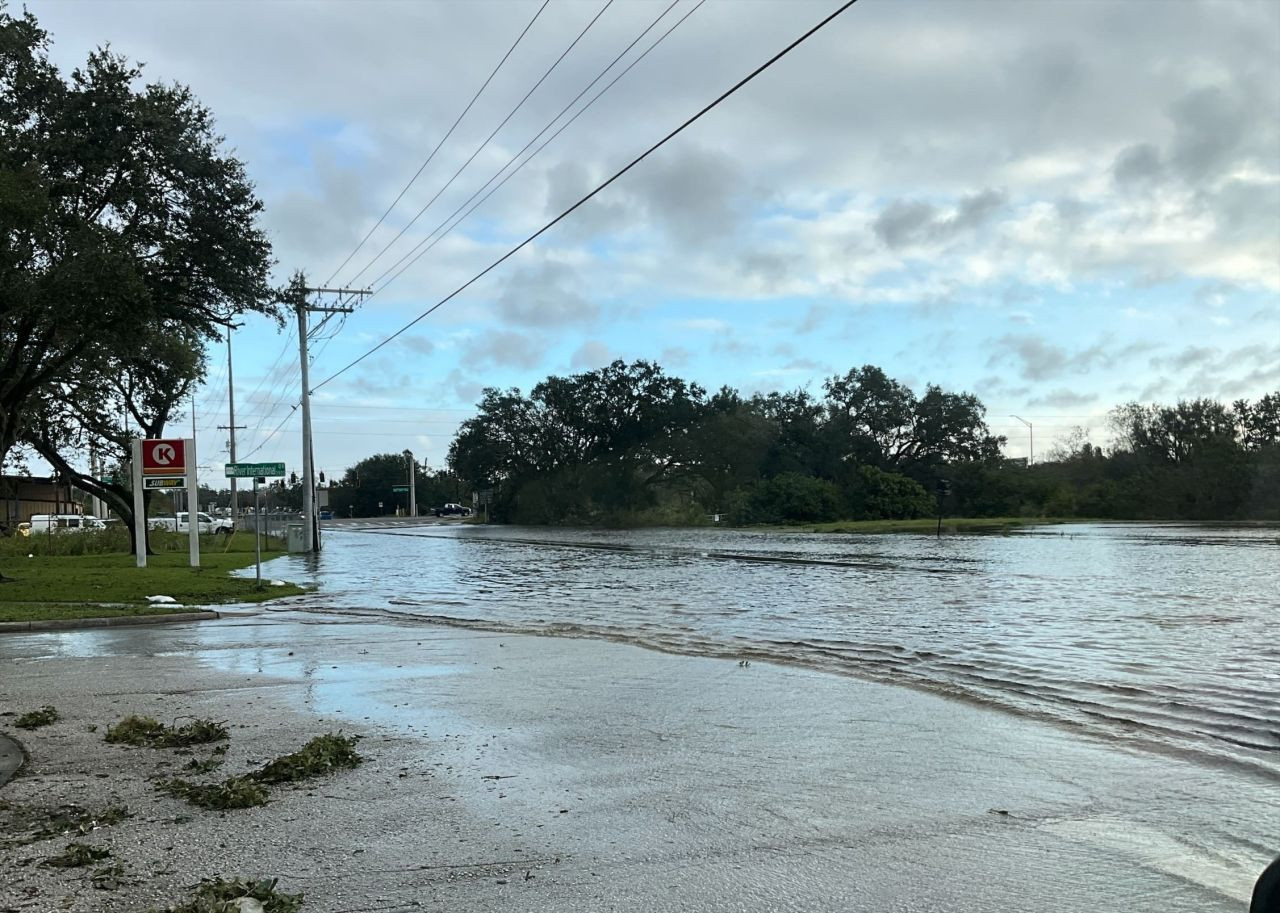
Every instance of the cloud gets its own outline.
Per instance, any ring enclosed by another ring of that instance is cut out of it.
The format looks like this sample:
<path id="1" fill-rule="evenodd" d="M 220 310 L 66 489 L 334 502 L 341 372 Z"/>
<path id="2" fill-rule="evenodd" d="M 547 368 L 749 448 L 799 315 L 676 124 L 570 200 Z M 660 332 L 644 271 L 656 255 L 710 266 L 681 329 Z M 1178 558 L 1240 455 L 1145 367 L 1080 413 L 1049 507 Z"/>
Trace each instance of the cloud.
<path id="1" fill-rule="evenodd" d="M 1053 378 L 1065 372 L 1072 360 L 1064 348 L 1047 342 L 1039 336 L 1009 334 L 997 340 L 998 352 L 989 357 L 987 365 L 991 367 L 1012 360 L 1019 365 L 1021 375 L 1028 380 L 1038 381 Z"/>
<path id="2" fill-rule="evenodd" d="M 663 349 L 659 358 L 659 363 L 667 368 L 680 368 L 689 364 L 693 357 L 691 352 L 686 348 L 682 346 L 671 346 Z"/>
<path id="3" fill-rule="evenodd" d="M 716 318 L 702 317 L 704 318 L 690 318 L 671 321 L 672 326 L 681 330 L 696 332 L 724 333 L 730 331 L 731 326 L 727 321 Z"/>
<path id="4" fill-rule="evenodd" d="M 1035 406 L 1045 406 L 1055 408 L 1072 408 L 1086 406 L 1097 402 L 1099 398 L 1097 394 L 1075 391 L 1065 388 L 1059 388 L 1047 394 L 1028 400 L 1029 404 Z"/>
<path id="5" fill-rule="evenodd" d="M 627 187 L 630 196 L 637 201 L 647 216 L 663 228 L 675 244 L 709 245 L 734 234 L 745 213 L 746 182 L 739 160 L 722 151 L 694 145 L 682 145 L 671 151 L 660 152 L 639 167 Z M 763 193 L 752 194 L 752 204 L 760 205 Z"/>
<path id="6" fill-rule="evenodd" d="M 1175 128 L 1170 157 L 1171 164 L 1186 180 L 1193 181 L 1224 170 L 1245 137 L 1248 124 L 1258 113 L 1247 109 L 1238 93 L 1224 91 L 1219 85 L 1194 89 L 1181 97 L 1171 107 L 1170 116 Z"/>
<path id="7" fill-rule="evenodd" d="M 530 327 L 546 327 L 590 323 L 600 315 L 599 305 L 585 297 L 578 291 L 579 281 L 576 273 L 568 264 L 552 261 L 545 261 L 537 265 L 516 270 L 504 284 L 503 290 L 497 300 L 498 315 L 508 324 Z"/>
<path id="8" fill-rule="evenodd" d="M 444 384 L 450 388 L 459 402 L 474 403 L 478 400 L 483 389 L 483 384 L 468 376 L 461 369 L 455 368 L 445 377 Z"/>
<path id="9" fill-rule="evenodd" d="M 1155 344 L 1143 341 L 1134 342 L 1115 349 L 1101 342 L 1073 351 L 1061 345 L 1051 343 L 1036 334 L 1007 334 L 993 341 L 994 350 L 987 360 L 988 367 L 1011 363 L 1017 366 L 1021 376 L 1027 381 L 1044 381 L 1070 373 L 1083 373 L 1096 369 L 1109 369 L 1121 365 L 1132 365 L 1138 356 L 1155 348 Z"/>
<path id="10" fill-rule="evenodd" d="M 546 353 L 547 343 L 543 338 L 535 334 L 506 330 L 497 330 L 479 335 L 466 343 L 463 348 L 465 362 L 470 365 L 479 366 L 491 365 L 502 368 L 532 369 L 540 365 Z"/>
<path id="11" fill-rule="evenodd" d="M 411 334 L 400 337 L 398 341 L 400 345 L 420 355 L 429 355 L 433 353 L 436 347 L 434 342 L 426 336 L 419 334 Z"/>
<path id="12" fill-rule="evenodd" d="M 1162 174 L 1163 168 L 1159 151 L 1153 144 L 1144 142 L 1126 147 L 1117 155 L 1111 170 L 1118 184 L 1129 184 L 1154 180 Z"/>
<path id="13" fill-rule="evenodd" d="M 1172 395 L 1185 398 L 1210 397 L 1225 399 L 1251 396 L 1273 388 L 1280 382 L 1280 344 L 1252 343 L 1230 349 L 1213 346 L 1189 345 L 1170 355 L 1150 359 L 1151 368 L 1173 375 L 1173 381 L 1165 383 L 1159 394 L 1166 400 Z"/>
<path id="14" fill-rule="evenodd" d="M 930 203 L 918 201 L 895 201 L 885 208 L 876 219 L 872 227 L 877 236 L 892 249 L 918 244 L 943 242 L 979 227 L 991 219 L 1007 202 L 1005 195 L 999 191 L 988 189 L 961 198 L 951 211 L 943 212 Z"/>
<path id="15" fill-rule="evenodd" d="M 585 340 L 573 353 L 570 360 L 571 369 L 579 371 L 590 370 L 609 364 L 615 358 L 608 345 L 600 340 Z"/>
<path id="16" fill-rule="evenodd" d="M 371 379 L 389 397 L 471 397 L 477 382 L 526 386 L 545 368 L 551 345 L 562 363 L 589 340 L 639 357 L 662 351 L 663 362 L 714 388 L 787 362 L 768 353 L 777 338 L 805 332 L 803 354 L 816 362 L 874 361 L 896 376 L 964 381 L 988 372 L 1006 379 L 1002 395 L 1051 396 L 1085 372 L 1107 372 L 1098 401 L 1163 382 L 1161 398 L 1193 391 L 1258 395 L 1277 362 L 1227 359 L 1248 344 L 1276 338 L 1280 221 L 1280 104 L 1280 4 L 1218 0 L 1150 5 L 1123 1 L 1019 5 L 922 0 L 915 4 L 860 4 L 787 61 L 638 166 L 432 317 L 430 374 L 395 390 L 411 359 Z M 281 280 L 296 267 L 323 283 L 396 197 L 532 14 L 518 2 L 311 4 L 227 4 L 212 18 L 197 5 L 120 1 L 109 4 L 43 2 L 36 13 L 54 35 L 53 58 L 66 73 L 100 43 L 148 63 L 147 79 L 185 83 L 213 113 L 261 194 Z M 483 269 L 759 63 L 799 28 L 795 0 L 762 0 L 748 5 L 707 3 L 453 232 L 352 318 L 328 352 L 362 350 Z M 553 3 L 396 208 L 336 281 L 364 283 L 389 266 L 494 173 L 658 12 L 646 4 L 614 4 L 426 215 L 366 275 L 352 278 L 444 184 L 599 7 Z M 249 329 L 236 341 L 237 377 L 250 390 L 283 345 Z M 912 323 L 922 310 L 953 331 L 954 351 L 945 362 Z M 317 47 L 378 47 L 365 67 L 336 67 Z M 297 401 L 284 361 L 256 399 Z M 1177 358 L 1190 346 L 1222 353 L 1180 369 L 1151 363 L 1151 355 Z M 1120 355 L 1133 340 L 1159 342 L 1142 357 Z M 1039 336 L 1009 322 L 1014 312 L 1030 314 Z M 668 322 L 687 313 L 702 327 Z M 712 347 L 730 324 L 738 336 Z"/>
<path id="17" fill-rule="evenodd" d="M 1151 362 L 1153 366 L 1165 367 L 1177 371 L 1184 371 L 1216 360 L 1220 353 L 1217 348 L 1209 346 L 1192 346 L 1186 347 L 1176 354 L 1162 358 L 1152 358 Z"/>

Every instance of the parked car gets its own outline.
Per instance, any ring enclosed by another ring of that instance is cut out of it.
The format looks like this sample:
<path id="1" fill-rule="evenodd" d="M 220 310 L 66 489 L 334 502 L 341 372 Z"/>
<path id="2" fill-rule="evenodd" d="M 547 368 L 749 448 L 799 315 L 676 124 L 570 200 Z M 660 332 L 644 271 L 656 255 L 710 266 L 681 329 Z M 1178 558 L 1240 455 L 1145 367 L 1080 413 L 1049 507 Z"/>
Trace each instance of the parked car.
<path id="1" fill-rule="evenodd" d="M 106 528 L 106 524 L 101 520 L 94 517 L 75 514 L 57 514 L 53 515 L 36 515 L 32 516 L 25 535 L 33 533 L 64 532 L 76 532 L 90 530 L 101 530 Z M 19 527 L 21 532 L 21 523 Z"/>
<path id="2" fill-rule="evenodd" d="M 454 516 L 467 517 L 472 513 L 471 509 L 460 504 L 454 503 L 447 503 L 442 507 L 434 510 L 434 515 L 437 517 Z"/>
<path id="3" fill-rule="evenodd" d="M 197 517 L 198 532 L 202 534 L 220 534 L 229 535 L 234 531 L 234 525 L 230 519 L 216 518 L 204 512 L 198 512 Z M 180 533 L 188 533 L 190 528 L 187 512 L 179 512 L 176 519 L 172 517 L 153 517 L 148 520 L 149 529 L 164 530 Z"/>

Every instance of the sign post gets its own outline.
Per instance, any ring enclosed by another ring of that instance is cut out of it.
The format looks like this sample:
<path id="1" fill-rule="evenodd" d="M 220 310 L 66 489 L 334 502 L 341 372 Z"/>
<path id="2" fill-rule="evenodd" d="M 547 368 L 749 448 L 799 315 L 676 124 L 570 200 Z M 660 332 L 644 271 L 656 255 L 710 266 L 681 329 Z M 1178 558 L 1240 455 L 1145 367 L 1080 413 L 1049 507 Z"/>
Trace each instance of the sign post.
<path id="1" fill-rule="evenodd" d="M 266 477 L 285 477 L 285 463 L 226 463 L 224 469 L 226 478 L 241 478 L 248 477 L 253 479 L 256 573 L 256 586 L 261 590 L 261 519 L 262 515 L 259 485 L 266 483 Z"/>
<path id="2" fill-rule="evenodd" d="M 185 439 L 187 460 L 186 461 L 187 509 L 189 532 L 189 555 L 191 567 L 200 567 L 200 553 L 199 534 L 200 530 L 197 470 L 196 438 Z"/>
<path id="3" fill-rule="evenodd" d="M 266 479 L 254 476 L 253 482 L 255 525 L 256 584 L 257 588 L 261 590 L 261 508 L 258 485 L 260 481 L 264 483 Z"/>
<path id="4" fill-rule="evenodd" d="M 147 566 L 147 534 L 142 474 L 142 440 L 136 438 L 131 441 L 131 471 L 133 496 L 136 566 L 143 569 Z"/>

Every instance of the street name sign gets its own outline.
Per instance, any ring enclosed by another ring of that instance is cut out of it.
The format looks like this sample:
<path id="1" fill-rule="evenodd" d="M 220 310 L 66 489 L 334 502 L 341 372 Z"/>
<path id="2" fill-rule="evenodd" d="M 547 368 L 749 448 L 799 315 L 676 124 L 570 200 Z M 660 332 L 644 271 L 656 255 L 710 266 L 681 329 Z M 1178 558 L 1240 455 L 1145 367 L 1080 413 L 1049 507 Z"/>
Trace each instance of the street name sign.
<path id="1" fill-rule="evenodd" d="M 392 487 L 393 493 L 408 493 L 410 487 L 406 485 L 397 485 Z"/>
<path id="2" fill-rule="evenodd" d="M 274 463 L 225 463 L 225 477 L 230 478 L 253 477 L 282 477 L 286 475 L 284 462 Z"/>

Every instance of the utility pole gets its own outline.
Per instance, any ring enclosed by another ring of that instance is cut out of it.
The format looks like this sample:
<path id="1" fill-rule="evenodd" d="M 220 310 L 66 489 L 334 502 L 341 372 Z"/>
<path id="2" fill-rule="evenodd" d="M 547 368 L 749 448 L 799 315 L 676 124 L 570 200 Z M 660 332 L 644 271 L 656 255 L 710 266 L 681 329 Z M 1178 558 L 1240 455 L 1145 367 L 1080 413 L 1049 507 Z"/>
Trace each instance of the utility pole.
<path id="1" fill-rule="evenodd" d="M 1029 446 L 1028 467 L 1034 462 L 1034 447 L 1033 424 L 1030 422 L 1016 415 L 1009 416 L 1014 418 L 1026 426 L 1029 432 Z"/>
<path id="2" fill-rule="evenodd" d="M 315 482 L 310 405 L 307 317 L 309 313 L 353 313 L 354 307 L 346 303 L 335 306 L 310 306 L 303 299 L 295 307 L 298 322 L 301 372 L 301 396 L 303 447 L 303 511 L 305 519 L 304 534 L 304 552 L 311 553 L 318 551 L 320 546 L 318 519 L 315 503 Z M 370 290 L 331 288 L 305 288 L 305 294 L 336 294 L 341 302 L 358 301 L 371 294 Z"/>
<path id="3" fill-rule="evenodd" d="M 404 454 L 408 462 L 409 510 L 409 517 L 417 517 L 416 494 L 416 468 L 412 451 L 405 449 Z"/>
<path id="4" fill-rule="evenodd" d="M 233 325 L 228 325 L 227 330 L 228 396 L 229 404 L 229 426 L 216 426 L 220 430 L 229 430 L 229 462 L 236 463 L 236 430 L 246 428 L 246 426 L 237 426 L 235 420 L 234 387 L 232 348 L 232 335 Z M 234 528 L 238 518 L 237 477 L 230 478 L 230 502 L 231 520 Z"/>

